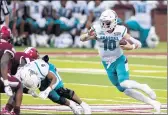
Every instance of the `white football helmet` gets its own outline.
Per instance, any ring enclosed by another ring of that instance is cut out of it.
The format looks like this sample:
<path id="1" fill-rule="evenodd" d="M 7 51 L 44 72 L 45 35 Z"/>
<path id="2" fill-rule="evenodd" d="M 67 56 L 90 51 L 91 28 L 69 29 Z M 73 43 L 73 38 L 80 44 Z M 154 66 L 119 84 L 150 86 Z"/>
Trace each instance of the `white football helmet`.
<path id="1" fill-rule="evenodd" d="M 107 10 L 104 11 L 104 13 L 103 11 L 99 19 L 100 21 L 101 26 L 104 31 L 108 31 L 114 29 L 116 27 L 117 23 L 118 16 L 117 16 L 116 12 L 110 9 Z"/>
<path id="2" fill-rule="evenodd" d="M 34 90 L 38 89 L 41 85 L 41 81 L 39 77 L 38 77 L 36 72 L 31 69 L 27 68 L 24 68 L 21 73 L 21 82 L 24 84 L 22 85 L 28 89 L 33 90 Z"/>

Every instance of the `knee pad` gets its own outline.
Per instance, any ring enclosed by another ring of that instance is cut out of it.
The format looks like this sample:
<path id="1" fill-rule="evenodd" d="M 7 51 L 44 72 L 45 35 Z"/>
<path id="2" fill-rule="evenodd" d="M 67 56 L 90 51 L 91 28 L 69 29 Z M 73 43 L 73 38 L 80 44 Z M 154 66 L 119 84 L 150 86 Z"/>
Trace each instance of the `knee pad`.
<path id="1" fill-rule="evenodd" d="M 59 100 L 56 101 L 56 103 L 63 105 L 65 105 L 66 101 L 67 100 L 63 97 L 60 97 Z"/>
<path id="2" fill-rule="evenodd" d="M 74 94 L 74 91 L 67 88 L 59 88 L 56 92 L 61 96 L 69 99 L 73 99 L 72 98 Z"/>

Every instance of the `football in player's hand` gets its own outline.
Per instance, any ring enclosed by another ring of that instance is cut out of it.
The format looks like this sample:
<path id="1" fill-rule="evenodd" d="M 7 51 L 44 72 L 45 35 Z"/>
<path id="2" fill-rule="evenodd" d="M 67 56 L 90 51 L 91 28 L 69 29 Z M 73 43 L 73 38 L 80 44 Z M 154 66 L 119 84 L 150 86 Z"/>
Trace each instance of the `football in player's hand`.
<path id="1" fill-rule="evenodd" d="M 126 45 L 127 43 L 128 42 L 124 39 L 123 39 L 119 41 L 119 44 L 122 45 Z"/>

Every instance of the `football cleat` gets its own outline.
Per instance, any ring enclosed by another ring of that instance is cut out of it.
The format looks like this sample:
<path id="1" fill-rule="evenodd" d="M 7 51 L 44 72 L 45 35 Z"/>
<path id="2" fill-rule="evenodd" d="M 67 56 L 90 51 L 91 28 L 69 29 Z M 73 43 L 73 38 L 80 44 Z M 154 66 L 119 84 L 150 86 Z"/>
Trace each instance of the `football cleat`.
<path id="1" fill-rule="evenodd" d="M 154 114 L 160 114 L 161 110 L 161 103 L 157 101 L 154 101 L 152 105 L 155 111 Z"/>

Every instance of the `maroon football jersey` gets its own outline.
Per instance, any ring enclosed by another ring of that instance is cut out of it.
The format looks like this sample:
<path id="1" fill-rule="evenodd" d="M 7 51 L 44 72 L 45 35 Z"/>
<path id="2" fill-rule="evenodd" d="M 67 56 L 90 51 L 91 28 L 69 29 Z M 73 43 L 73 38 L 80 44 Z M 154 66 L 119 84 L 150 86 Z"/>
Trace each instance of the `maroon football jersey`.
<path id="1" fill-rule="evenodd" d="M 9 52 L 12 56 L 13 57 L 14 57 L 15 51 L 15 50 L 12 44 L 11 44 L 7 42 L 0 42 L 0 59 L 5 52 Z"/>
<path id="2" fill-rule="evenodd" d="M 7 42 L 0 42 L 0 60 L 2 58 L 3 54 L 7 52 L 11 54 L 12 56 L 13 58 L 15 54 L 15 48 L 14 50 L 13 45 Z M 1 77 L 1 73 L 0 71 L 0 75 Z M 9 62 L 9 64 L 10 64 L 10 63 Z"/>
<path id="3" fill-rule="evenodd" d="M 13 57 L 10 71 L 11 75 L 15 75 L 19 66 L 21 63 L 22 58 L 23 58 L 27 61 L 25 62 L 28 63 L 34 60 L 30 58 L 32 57 L 29 57 L 26 53 L 22 52 L 16 52 L 14 58 Z"/>

